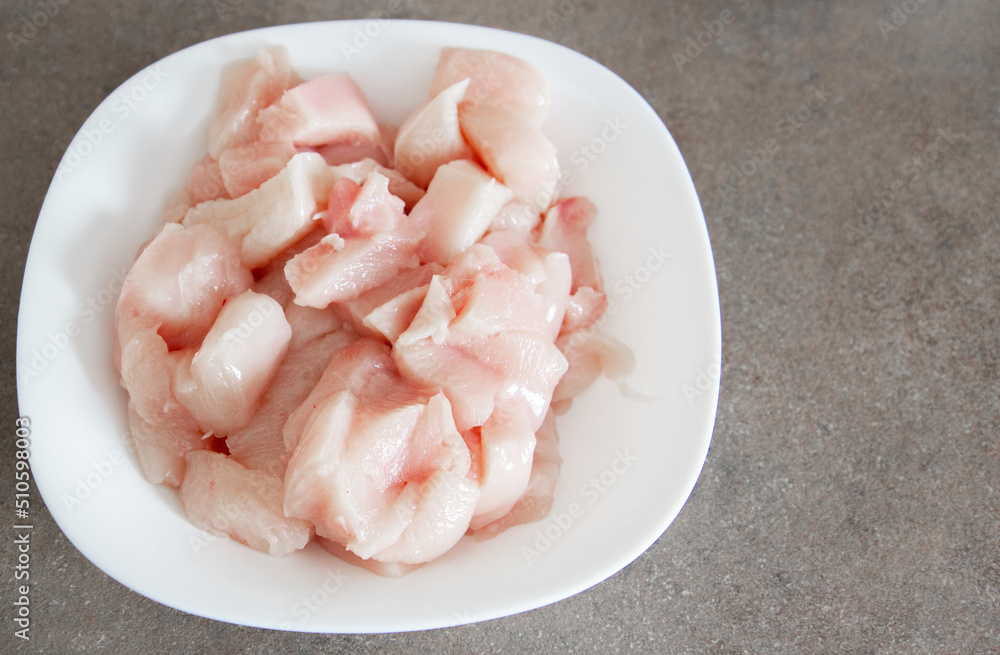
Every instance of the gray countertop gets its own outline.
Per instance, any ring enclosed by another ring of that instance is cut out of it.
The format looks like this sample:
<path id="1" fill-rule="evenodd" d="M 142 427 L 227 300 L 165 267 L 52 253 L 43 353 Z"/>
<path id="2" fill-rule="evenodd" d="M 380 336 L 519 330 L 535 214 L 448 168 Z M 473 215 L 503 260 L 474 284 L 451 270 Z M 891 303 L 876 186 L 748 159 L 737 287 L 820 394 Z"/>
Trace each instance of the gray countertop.
<path id="1" fill-rule="evenodd" d="M 662 117 L 687 160 L 704 209 L 718 273 L 724 344 L 720 405 L 711 449 L 697 487 L 673 525 L 644 555 L 605 582 L 562 602 L 505 619 L 424 633 L 368 636 L 299 635 L 235 626 L 184 614 L 142 597 L 106 576 L 72 547 L 35 497 L 31 641 L 13 637 L 14 536 L 0 543 L 5 568 L 0 652 L 220 652 L 283 653 L 426 652 L 999 652 L 1000 646 L 1000 218 L 998 211 L 1000 124 L 1000 6 L 991 0 L 835 2 L 789 0 L 713 2 L 559 0 L 509 3 L 409 0 L 390 3 L 218 2 L 5 1 L 0 7 L 0 103 L 5 121 L 0 140 L 0 236 L 3 367 L 0 400 L 10 435 L 17 413 L 14 353 L 20 283 L 31 234 L 49 182 L 69 141 L 96 105 L 135 72 L 172 52 L 218 35 L 274 24 L 365 17 L 391 9 L 395 17 L 475 23 L 531 34 L 566 45 L 603 63 L 636 88 Z M 13 517 L 14 445 L 8 442 L 1 462 L 0 508 Z M 22 23 L 47 4 L 52 15 L 34 33 Z"/>

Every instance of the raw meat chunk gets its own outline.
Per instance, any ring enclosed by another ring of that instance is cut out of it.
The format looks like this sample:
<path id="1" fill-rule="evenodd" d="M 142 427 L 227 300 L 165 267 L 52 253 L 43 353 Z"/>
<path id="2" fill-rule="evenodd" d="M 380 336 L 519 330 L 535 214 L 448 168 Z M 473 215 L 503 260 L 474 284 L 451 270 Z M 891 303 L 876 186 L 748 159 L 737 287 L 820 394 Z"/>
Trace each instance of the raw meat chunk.
<path id="1" fill-rule="evenodd" d="M 260 112 L 258 119 L 261 126 L 261 139 L 265 141 L 286 141 L 298 146 L 322 146 L 327 144 L 358 143 L 378 144 L 381 134 L 363 93 L 354 80 L 346 73 L 331 73 L 301 84 L 287 91 L 276 104 Z"/>
<path id="2" fill-rule="evenodd" d="M 473 106 L 490 105 L 521 113 L 535 126 L 541 126 L 547 117 L 551 100 L 548 85 L 539 70 L 525 60 L 503 53 L 484 50 L 457 48 L 443 48 L 431 87 L 429 96 L 434 97 L 447 88 L 465 79 L 470 79 L 470 85 L 465 94 L 465 104 Z"/>
<path id="3" fill-rule="evenodd" d="M 181 365 L 174 388 L 178 399 L 190 412 L 204 431 L 224 435 L 245 425 L 253 415 L 259 398 L 270 382 L 287 349 L 292 332 L 279 304 L 268 296 L 247 291 L 225 305 L 197 352 L 190 353 L 190 366 Z"/>
<path id="4" fill-rule="evenodd" d="M 531 203 L 515 198 L 504 205 L 494 218 L 489 227 L 488 232 L 503 231 L 511 231 L 522 235 L 526 237 L 530 236 L 532 232 L 541 222 L 541 215 L 538 209 Z"/>
<path id="5" fill-rule="evenodd" d="M 587 236 L 587 231 L 596 214 L 596 209 L 592 202 L 582 197 L 574 197 L 559 200 L 546 212 L 538 241 L 539 245 L 548 249 L 568 253 L 573 274 L 572 292 L 576 292 L 578 288 L 586 286 L 599 292 L 603 291 L 603 282 L 599 273 L 596 259 Z"/>
<path id="6" fill-rule="evenodd" d="M 541 299 L 519 273 L 501 263 L 492 249 L 478 244 L 471 248 L 441 275 L 432 279 L 421 307 L 408 329 L 399 336 L 392 351 L 401 372 L 418 384 L 442 388 L 454 407 L 456 423 L 461 431 L 482 425 L 493 412 L 495 396 L 502 386 L 508 395 L 521 398 L 528 403 L 532 430 L 540 424 L 553 389 L 566 368 L 566 362 L 553 343 L 542 309 Z"/>
<path id="7" fill-rule="evenodd" d="M 183 221 L 184 225 L 209 224 L 240 244 L 242 261 L 248 267 L 255 268 L 265 264 L 284 249 L 298 240 L 311 230 L 317 213 L 324 208 L 334 181 L 334 174 L 319 155 L 312 153 L 301 153 L 294 156 L 280 173 L 263 183 L 259 188 L 233 200 L 218 200 L 202 203 L 189 211 Z"/>
<path id="8" fill-rule="evenodd" d="M 217 159 L 225 149 L 250 143 L 258 138 L 261 129 L 257 121 L 259 111 L 270 105 L 286 91 L 300 81 L 291 68 L 287 50 L 284 46 L 276 46 L 259 52 L 255 58 L 235 62 L 224 69 L 216 109 L 208 129 L 208 152 L 212 158 Z"/>
<path id="9" fill-rule="evenodd" d="M 513 401 L 499 404 L 480 430 L 481 457 L 480 498 L 470 525 L 470 529 L 477 530 L 506 515 L 522 495 L 527 487 L 531 471 L 536 438 L 528 419 L 528 410 L 521 402 Z"/>
<path id="10" fill-rule="evenodd" d="M 207 442 L 193 420 L 189 416 L 184 419 L 169 422 L 161 421 L 160 425 L 153 425 L 138 414 L 135 401 L 130 399 L 128 411 L 128 420 L 132 441 L 141 470 L 145 478 L 153 484 L 161 484 L 178 487 L 185 476 L 185 454 L 192 450 L 199 450 L 207 447 Z M 168 412 L 176 416 L 177 412 Z"/>
<path id="11" fill-rule="evenodd" d="M 394 146 L 396 167 L 401 173 L 421 187 L 427 187 L 440 166 L 456 159 L 471 159 L 473 155 L 461 132 L 458 117 L 458 105 L 462 100 L 469 83 L 467 78 L 443 90 L 429 102 L 412 113 L 400 127 Z"/>
<path id="12" fill-rule="evenodd" d="M 388 179 L 373 171 L 360 189 L 351 180 L 341 179 L 333 188 L 330 195 L 330 205 L 323 221 L 330 233 L 317 244 L 292 258 L 284 268 L 291 288 L 296 292 L 295 303 L 323 309 L 333 302 L 349 300 L 388 281 L 400 270 L 417 266 L 416 250 L 423 234 L 403 213 L 403 202 L 387 191 Z"/>
<path id="13" fill-rule="evenodd" d="M 466 531 L 480 493 L 477 485 L 466 477 L 471 462 L 468 451 L 451 418 L 451 408 L 443 394 L 432 395 L 402 380 L 392 364 L 388 346 L 364 338 L 335 354 L 317 387 L 286 424 L 286 439 L 296 445 L 285 476 L 285 513 L 314 522 L 318 534 L 338 542 L 362 558 L 407 564 L 425 563 L 449 550 Z M 298 432 L 288 440 L 290 430 Z"/>
<path id="14" fill-rule="evenodd" d="M 186 188 L 190 204 L 196 205 L 209 200 L 222 199 L 228 199 L 232 197 L 226 187 L 219 163 L 207 155 L 194 165 Z"/>
<path id="15" fill-rule="evenodd" d="M 349 164 L 335 165 L 333 169 L 340 179 L 347 178 L 359 185 L 364 184 L 372 171 L 378 172 L 389 180 L 388 185 L 389 192 L 404 201 L 406 213 L 411 211 L 413 207 L 425 194 L 424 189 L 418 187 L 396 170 L 387 168 L 381 165 L 375 159 L 367 158 Z"/>
<path id="16" fill-rule="evenodd" d="M 554 414 L 550 411 L 537 432 L 530 477 L 527 488 L 509 512 L 499 519 L 473 532 L 476 539 L 488 539 L 513 526 L 537 521 L 547 516 L 551 508 L 556 485 L 562 460 L 559 454 L 558 439 Z"/>
<path id="17" fill-rule="evenodd" d="M 425 196 L 417 203 L 410 214 L 411 221 L 427 232 L 419 252 L 422 261 L 446 264 L 481 238 L 500 209 L 511 197 L 511 192 L 476 165 L 467 161 L 454 161 L 438 168 Z"/>
<path id="18" fill-rule="evenodd" d="M 117 309 L 118 345 L 123 347 L 129 336 L 121 331 L 125 317 L 143 317 L 163 339 L 167 347 L 172 350 L 196 346 L 208 331 L 226 300 L 241 293 L 250 287 L 253 280 L 249 270 L 240 264 L 238 252 L 226 238 L 208 226 L 185 227 L 177 224 L 166 224 L 157 235 L 142 251 L 124 281 Z"/>
<path id="19" fill-rule="evenodd" d="M 594 327 L 579 331 L 561 335 L 557 341 L 558 347 L 568 361 L 568 369 L 553 393 L 553 402 L 560 402 L 570 399 L 585 390 L 603 373 L 612 380 L 619 380 L 632 373 L 635 366 L 634 355 L 630 349 L 612 336 Z"/>
<path id="20" fill-rule="evenodd" d="M 238 198 L 258 188 L 262 184 L 276 175 L 282 170 L 297 152 L 291 144 L 275 142 L 273 143 L 255 142 L 246 145 L 230 148 L 220 154 L 218 164 L 221 180 L 228 198 Z"/>
<path id="21" fill-rule="evenodd" d="M 288 353 L 282 361 L 269 388 L 261 400 L 259 408 L 247 425 L 229 434 L 226 441 L 232 457 L 247 468 L 260 470 L 283 477 L 287 463 L 288 453 L 285 447 L 282 431 L 289 416 L 306 398 L 317 384 L 332 354 L 356 340 L 357 336 L 347 331 L 334 331 L 295 343 L 295 328 L 293 323 L 293 341 Z M 320 311 L 307 309 L 311 312 Z"/>
<path id="22" fill-rule="evenodd" d="M 386 338 L 390 343 L 394 343 L 398 337 L 411 323 L 423 301 L 430 278 L 444 270 L 439 264 L 431 263 L 412 268 L 403 269 L 385 283 L 361 294 L 355 298 L 344 301 L 334 306 L 335 311 L 346 321 L 350 322 L 357 331 L 365 336 Z"/>
<path id="23" fill-rule="evenodd" d="M 462 131 L 481 160 L 486 164 L 487 170 L 510 190 L 517 199 L 530 203 L 543 212 L 555 198 L 560 172 L 555 146 L 543 133 L 520 114 L 502 108 L 485 104 L 461 110 L 459 114 Z"/>
<path id="24" fill-rule="evenodd" d="M 189 452 L 186 458 L 187 472 L 180 487 L 180 495 L 185 511 L 194 525 L 207 532 L 220 536 L 228 536 L 257 550 L 275 556 L 281 556 L 303 548 L 311 538 L 312 529 L 308 521 L 286 517 L 283 511 L 284 490 L 281 478 L 259 471 L 249 470 L 222 454 L 204 450 Z"/>

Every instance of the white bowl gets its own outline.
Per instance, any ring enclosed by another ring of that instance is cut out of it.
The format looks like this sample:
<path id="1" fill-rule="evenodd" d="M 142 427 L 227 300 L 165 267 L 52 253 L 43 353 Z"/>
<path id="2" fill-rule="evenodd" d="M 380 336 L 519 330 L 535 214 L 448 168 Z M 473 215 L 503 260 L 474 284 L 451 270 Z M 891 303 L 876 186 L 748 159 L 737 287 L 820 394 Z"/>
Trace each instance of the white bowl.
<path id="1" fill-rule="evenodd" d="M 22 290 L 17 343 L 18 390 L 21 413 L 32 420 L 31 466 L 37 486 L 54 519 L 76 547 L 101 570 L 140 594 L 186 612 L 237 624 L 314 632 L 368 633 L 436 628 L 505 616 L 555 602 L 601 582 L 634 560 L 661 535 L 681 509 L 697 480 L 709 446 L 717 405 L 721 339 L 717 285 L 708 236 L 696 192 L 679 151 L 658 116 L 630 86 L 598 63 L 556 44 L 520 34 L 458 24 L 371 20 L 279 26 L 221 37 L 180 51 L 134 75 L 95 110 L 71 143 L 45 199 L 31 245 Z M 273 558 L 236 543 L 207 536 L 188 523 L 174 490 L 145 482 L 126 441 L 126 398 L 111 362 L 112 324 L 118 289 L 141 244 L 154 233 L 170 190 L 184 181 L 191 165 L 205 153 L 207 124 L 223 65 L 279 42 L 288 46 L 294 66 L 306 78 L 333 70 L 349 70 L 366 93 L 378 120 L 399 123 L 427 92 L 441 46 L 495 49 L 525 58 L 539 67 L 553 87 L 552 113 L 544 129 L 558 146 L 563 167 L 570 174 L 564 195 L 586 194 L 600 209 L 591 232 L 613 307 L 605 328 L 633 349 L 638 363 L 627 393 L 604 379 L 580 396 L 558 424 L 564 461 L 550 517 L 481 543 L 466 537 L 444 557 L 400 579 L 385 579 L 342 563 L 315 545 L 285 558 Z"/>

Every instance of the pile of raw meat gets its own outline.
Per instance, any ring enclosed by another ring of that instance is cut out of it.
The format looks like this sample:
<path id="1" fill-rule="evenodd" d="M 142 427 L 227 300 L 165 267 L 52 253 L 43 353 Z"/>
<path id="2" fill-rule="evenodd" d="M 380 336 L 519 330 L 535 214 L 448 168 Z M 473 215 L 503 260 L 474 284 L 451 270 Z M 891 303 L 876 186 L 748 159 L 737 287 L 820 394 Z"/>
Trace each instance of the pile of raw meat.
<path id="1" fill-rule="evenodd" d="M 196 526 L 278 556 L 318 539 L 332 553 L 386 575 L 399 575 L 448 551 L 465 533 L 489 537 L 511 526 L 540 519 L 549 511 L 560 464 L 554 416 L 603 373 L 619 378 L 632 368 L 631 352 L 594 326 L 607 307 L 601 279 L 586 234 L 596 210 L 586 198 L 554 198 L 560 173 L 555 148 L 541 131 L 550 103 L 547 83 L 531 64 L 498 52 L 444 49 L 427 100 L 398 128 L 377 123 L 359 86 L 344 72 L 301 81 L 281 46 L 227 66 L 208 134 L 208 152 L 167 208 L 163 227 L 141 251 L 123 286 L 116 313 L 115 358 L 129 396 L 129 422 L 140 466 L 150 482 L 178 487 L 186 512 Z"/>

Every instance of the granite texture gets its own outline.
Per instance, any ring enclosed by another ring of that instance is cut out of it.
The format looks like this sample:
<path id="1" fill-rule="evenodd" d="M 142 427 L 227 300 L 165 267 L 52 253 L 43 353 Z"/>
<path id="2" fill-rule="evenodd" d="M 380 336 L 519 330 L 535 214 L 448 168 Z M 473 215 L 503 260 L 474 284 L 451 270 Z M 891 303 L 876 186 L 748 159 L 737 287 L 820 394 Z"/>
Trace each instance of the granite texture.
<path id="1" fill-rule="evenodd" d="M 623 652 L 814 653 L 1000 653 L 1000 320 L 1000 168 L 1000 6 L 991 0 L 661 2 L 656 0 L 513 2 L 401 0 L 396 16 L 481 24 L 537 35 L 577 50 L 608 66 L 636 88 L 662 117 L 684 154 L 703 204 L 718 273 L 724 341 L 720 406 L 712 446 L 699 483 L 675 523 L 647 552 L 620 573 L 584 593 L 539 610 L 485 623 L 422 633 L 372 636 L 295 635 L 230 625 L 186 615 L 137 595 L 106 576 L 70 545 L 35 497 L 31 642 L 12 637 L 13 536 L 1 543 L 4 584 L 0 652 L 91 653 Z M 389 3 L 242 0 L 221 3 L 3 0 L 0 21 L 5 38 L 44 3 L 59 11 L 27 42 L 0 42 L 0 179 L 0 343 L 3 349 L 0 406 L 9 433 L 18 414 L 13 361 L 20 282 L 32 229 L 54 169 L 74 133 L 98 103 L 137 70 L 179 49 L 215 36 L 272 24 L 372 16 Z M 13 444 L 0 461 L 0 511 L 13 516 Z"/>

